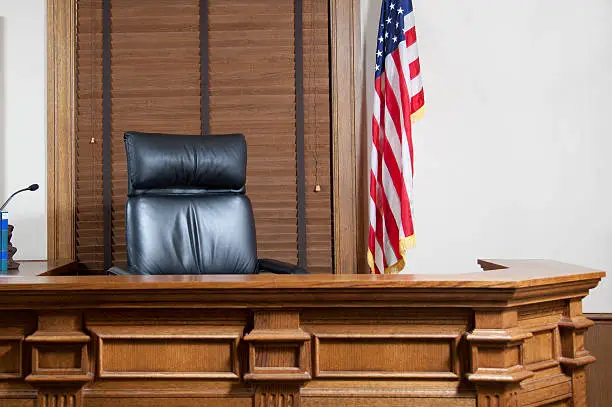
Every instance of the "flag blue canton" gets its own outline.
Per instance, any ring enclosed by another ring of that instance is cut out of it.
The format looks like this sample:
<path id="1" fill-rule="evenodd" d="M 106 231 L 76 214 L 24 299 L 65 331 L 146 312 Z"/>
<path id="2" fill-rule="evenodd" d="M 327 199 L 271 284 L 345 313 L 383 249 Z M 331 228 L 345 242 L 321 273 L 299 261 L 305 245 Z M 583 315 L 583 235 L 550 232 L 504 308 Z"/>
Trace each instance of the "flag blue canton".
<path id="1" fill-rule="evenodd" d="M 404 26 L 404 17 L 413 11 L 412 0 L 383 0 L 382 10 L 378 30 L 375 73 L 376 77 L 380 76 L 384 70 L 384 63 L 386 56 L 397 50 L 401 42 L 405 41 Z"/>

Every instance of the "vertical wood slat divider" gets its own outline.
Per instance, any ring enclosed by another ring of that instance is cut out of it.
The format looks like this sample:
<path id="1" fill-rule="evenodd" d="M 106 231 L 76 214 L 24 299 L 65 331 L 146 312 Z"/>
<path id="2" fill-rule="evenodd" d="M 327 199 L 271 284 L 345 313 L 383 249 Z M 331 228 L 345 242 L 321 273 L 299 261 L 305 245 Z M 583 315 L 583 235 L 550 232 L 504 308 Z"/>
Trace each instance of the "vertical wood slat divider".
<path id="1" fill-rule="evenodd" d="M 200 0 L 199 17 L 200 15 L 200 54 L 201 92 L 201 111 L 202 127 L 201 134 L 206 135 L 210 133 L 210 106 L 209 83 L 208 73 L 209 69 L 208 55 L 209 51 L 208 38 L 208 0 Z"/>
<path id="2" fill-rule="evenodd" d="M 307 252 L 306 207 L 305 153 L 304 129 L 305 125 L 304 120 L 304 63 L 303 40 L 303 22 L 302 18 L 303 14 L 302 0 L 294 0 L 294 37 L 295 59 L 295 86 L 296 96 L 295 100 L 296 108 L 296 139 L 297 195 L 297 236 L 298 265 L 302 267 L 307 267 Z"/>
<path id="3" fill-rule="evenodd" d="M 103 184 L 104 253 L 104 270 L 109 269 L 112 265 L 112 167 L 111 142 L 111 79 L 111 0 L 103 0 L 103 7 L 102 28 L 103 32 L 102 57 L 103 119 L 102 123 L 103 131 L 103 155 L 102 159 L 103 163 L 103 172 L 102 176 Z"/>

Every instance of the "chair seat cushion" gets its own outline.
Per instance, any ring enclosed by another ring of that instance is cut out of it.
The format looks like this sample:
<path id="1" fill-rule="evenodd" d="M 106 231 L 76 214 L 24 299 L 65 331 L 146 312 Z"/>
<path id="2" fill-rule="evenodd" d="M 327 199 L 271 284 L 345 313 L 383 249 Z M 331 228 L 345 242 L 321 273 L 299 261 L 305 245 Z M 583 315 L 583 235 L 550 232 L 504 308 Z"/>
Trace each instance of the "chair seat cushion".
<path id="1" fill-rule="evenodd" d="M 128 264 L 131 272 L 137 274 L 257 274 L 257 259 L 255 231 L 251 206 L 247 196 L 239 194 L 210 194 L 203 196 L 162 196 L 140 196 L 132 197 L 128 200 L 126 218 L 129 244 L 127 248 Z"/>

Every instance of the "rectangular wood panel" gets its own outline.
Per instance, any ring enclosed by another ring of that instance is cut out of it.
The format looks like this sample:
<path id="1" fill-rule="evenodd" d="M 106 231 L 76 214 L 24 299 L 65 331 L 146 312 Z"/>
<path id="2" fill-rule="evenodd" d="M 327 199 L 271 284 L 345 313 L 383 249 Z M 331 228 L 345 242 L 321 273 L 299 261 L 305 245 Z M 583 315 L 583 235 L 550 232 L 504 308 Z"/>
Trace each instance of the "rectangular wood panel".
<path id="1" fill-rule="evenodd" d="M 139 398 L 115 398 L 111 399 L 97 398 L 86 398 L 85 407 L 181 407 L 252 407 L 253 404 L 251 398 L 214 397 L 204 397 L 200 398 L 194 397 L 148 397 L 144 396 Z"/>
<path id="2" fill-rule="evenodd" d="M 101 338 L 99 342 L 99 376 L 103 378 L 115 377 L 166 378 L 175 377 L 188 378 L 216 378 L 221 379 L 238 378 L 237 363 L 237 344 L 236 339 L 214 339 L 203 337 L 184 338 L 168 336 L 164 338 Z"/>
<path id="3" fill-rule="evenodd" d="M 17 338 L 8 338 L 0 338 L 0 379 L 18 378 L 22 377 L 22 369 L 21 365 L 22 351 L 22 345 L 23 337 Z"/>
<path id="4" fill-rule="evenodd" d="M 458 364 L 456 360 L 458 337 L 442 338 L 423 334 L 418 337 L 397 335 L 378 335 L 374 337 L 355 335 L 329 335 L 317 335 L 315 342 L 315 377 L 393 377 L 440 378 L 453 379 L 459 377 L 457 368 Z"/>

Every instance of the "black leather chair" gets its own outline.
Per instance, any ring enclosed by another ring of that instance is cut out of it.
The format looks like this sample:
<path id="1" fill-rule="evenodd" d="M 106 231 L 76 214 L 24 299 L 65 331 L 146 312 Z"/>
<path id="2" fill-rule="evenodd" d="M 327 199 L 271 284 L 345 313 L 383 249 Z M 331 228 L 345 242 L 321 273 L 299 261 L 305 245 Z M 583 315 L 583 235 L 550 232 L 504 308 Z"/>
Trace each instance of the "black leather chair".
<path id="1" fill-rule="evenodd" d="M 245 193 L 247 149 L 244 136 L 240 134 L 201 136 L 154 134 L 127 132 L 124 137 L 127 157 L 128 195 L 126 210 L 127 254 L 128 270 L 114 267 L 108 271 L 111 275 L 254 274 L 268 272 L 280 274 L 309 274 L 305 269 L 279 261 L 257 258 L 255 227 L 251 204 Z"/>

